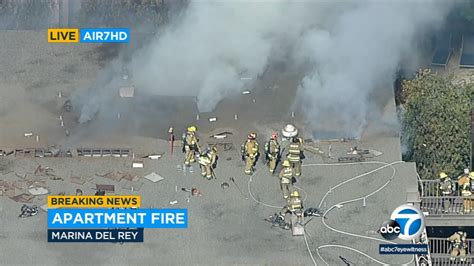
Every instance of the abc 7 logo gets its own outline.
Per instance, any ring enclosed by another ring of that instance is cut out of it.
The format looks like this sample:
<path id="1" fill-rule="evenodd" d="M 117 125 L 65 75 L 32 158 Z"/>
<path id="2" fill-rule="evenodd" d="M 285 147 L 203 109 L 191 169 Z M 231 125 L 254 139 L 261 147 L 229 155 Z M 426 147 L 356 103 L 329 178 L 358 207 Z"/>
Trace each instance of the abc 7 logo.
<path id="1" fill-rule="evenodd" d="M 422 232 L 424 227 L 424 219 L 423 215 L 420 210 L 415 207 L 411 205 L 403 205 L 395 209 L 390 218 L 392 218 L 384 222 L 380 228 L 379 231 L 382 236 L 383 237 L 388 240 L 392 240 L 398 238 L 404 240 L 410 240 L 414 239 L 419 236 Z"/>
<path id="2" fill-rule="evenodd" d="M 379 231 L 382 236 L 383 237 L 388 240 L 392 240 L 398 238 L 401 228 L 400 230 L 400 226 L 397 221 L 392 220 L 388 220 L 384 222 L 380 228 Z"/>

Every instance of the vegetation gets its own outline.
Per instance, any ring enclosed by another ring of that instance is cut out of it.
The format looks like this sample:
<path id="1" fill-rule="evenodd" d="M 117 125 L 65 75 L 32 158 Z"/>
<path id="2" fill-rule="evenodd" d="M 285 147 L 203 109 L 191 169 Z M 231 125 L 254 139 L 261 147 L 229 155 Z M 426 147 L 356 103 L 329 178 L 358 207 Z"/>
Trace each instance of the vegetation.
<path id="1" fill-rule="evenodd" d="M 405 100 L 404 107 L 403 140 L 409 150 L 405 155 L 405 159 L 415 161 L 421 178 L 428 179 L 434 179 L 438 177 L 439 172 L 443 171 L 454 176 L 469 166 L 471 145 L 470 124 L 471 101 L 474 91 L 474 85 L 452 85 L 451 78 L 438 75 L 428 70 L 418 72 L 414 80 L 404 80 L 403 85 L 403 96 Z"/>

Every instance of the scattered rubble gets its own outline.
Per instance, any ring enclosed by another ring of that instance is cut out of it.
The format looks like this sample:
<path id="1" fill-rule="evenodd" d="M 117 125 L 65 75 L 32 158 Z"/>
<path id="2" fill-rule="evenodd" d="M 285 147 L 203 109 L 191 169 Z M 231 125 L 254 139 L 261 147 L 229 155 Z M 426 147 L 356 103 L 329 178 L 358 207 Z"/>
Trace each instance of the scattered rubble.
<path id="1" fill-rule="evenodd" d="M 219 142 L 215 143 L 209 142 L 208 145 L 211 146 L 222 147 L 222 149 L 220 150 L 229 151 L 233 149 L 233 143 L 231 142 Z"/>
<path id="2" fill-rule="evenodd" d="M 321 148 L 317 147 L 314 147 L 306 144 L 305 146 L 304 144 L 304 150 L 308 151 L 314 154 L 324 154 L 324 152 L 319 149 Z"/>
<path id="3" fill-rule="evenodd" d="M 150 181 L 155 183 L 159 181 L 164 180 L 164 178 L 158 174 L 154 172 L 153 172 L 145 176 L 144 177 L 144 178 Z"/>
<path id="4" fill-rule="evenodd" d="M 5 156 L 5 157 L 13 154 L 15 152 L 12 150 L 8 151 L 1 149 L 0 150 L 0 156 Z"/>
<path id="5" fill-rule="evenodd" d="M 115 190 L 115 186 L 114 185 L 100 184 L 96 184 L 96 189 L 98 192 L 100 191 L 109 192 L 113 192 L 114 194 Z"/>
<path id="6" fill-rule="evenodd" d="M 16 180 L 18 181 L 14 181 L 12 185 L 16 188 L 21 190 L 23 189 L 27 189 L 28 187 L 28 185 L 26 181 L 24 180 Z"/>
<path id="7" fill-rule="evenodd" d="M 160 159 L 164 154 L 164 153 L 160 154 L 152 154 L 144 156 L 141 158 L 146 158 L 154 160 Z"/>
<path id="8" fill-rule="evenodd" d="M 70 180 L 71 182 L 72 183 L 80 185 L 84 185 L 86 182 L 87 181 L 82 178 L 81 177 L 71 176 Z"/>
<path id="9" fill-rule="evenodd" d="M 44 195 L 49 194 L 49 192 L 46 188 L 42 187 L 33 187 L 28 190 L 28 192 L 34 196 Z"/>
<path id="10" fill-rule="evenodd" d="M 21 207 L 21 212 L 19 216 L 21 218 L 31 217 L 37 215 L 38 213 L 38 207 L 34 205 L 32 206 L 31 207 L 25 204 Z"/>
<path id="11" fill-rule="evenodd" d="M 118 182 L 123 178 L 125 174 L 118 172 L 108 172 L 107 174 L 101 175 L 96 173 L 96 175 L 102 177 L 110 179 Z"/>
<path id="12" fill-rule="evenodd" d="M 144 165 L 143 161 L 133 161 L 132 164 L 132 168 L 143 168 L 144 166 Z"/>
<path id="13" fill-rule="evenodd" d="M 180 189 L 185 192 L 190 192 L 192 196 L 197 196 L 201 197 L 202 195 L 201 191 L 196 188 L 194 188 L 194 187 L 190 189 L 191 188 L 184 188 L 184 187 Z"/>
<path id="14" fill-rule="evenodd" d="M 24 193 L 11 197 L 10 198 L 15 201 L 21 203 L 32 203 L 32 201 L 34 197 L 33 195 L 25 194 L 27 193 Z"/>
<path id="15" fill-rule="evenodd" d="M 52 168 L 48 167 L 42 167 L 42 165 L 37 165 L 39 166 L 35 169 L 34 174 L 37 175 L 54 175 L 54 170 Z"/>
<path id="16" fill-rule="evenodd" d="M 123 179 L 134 182 L 139 180 L 140 177 L 137 175 L 129 174 L 125 174 L 124 176 L 123 174 Z"/>

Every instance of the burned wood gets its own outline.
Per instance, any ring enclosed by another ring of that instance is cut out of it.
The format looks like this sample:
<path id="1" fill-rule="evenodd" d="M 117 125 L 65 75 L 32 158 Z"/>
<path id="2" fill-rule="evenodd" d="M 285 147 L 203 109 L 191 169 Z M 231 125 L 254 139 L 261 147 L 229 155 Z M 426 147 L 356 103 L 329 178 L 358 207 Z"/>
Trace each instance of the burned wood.
<path id="1" fill-rule="evenodd" d="M 31 203 L 34 197 L 33 195 L 25 194 L 27 193 L 24 193 L 11 197 L 10 198 L 15 201 L 21 203 Z"/>
<path id="2" fill-rule="evenodd" d="M 100 184 L 96 184 L 96 190 L 101 191 L 115 192 L 115 187 L 114 185 Z"/>
<path id="3" fill-rule="evenodd" d="M 42 165 L 38 165 L 38 166 L 34 172 L 35 175 L 50 176 L 55 176 L 54 171 L 55 170 L 49 167 L 42 167 Z"/>
<path id="4" fill-rule="evenodd" d="M 323 154 L 324 152 L 320 150 L 320 148 L 307 145 L 305 145 L 304 148 L 304 150 L 308 151 L 314 154 Z"/>
<path id="5" fill-rule="evenodd" d="M 233 143 L 231 142 L 224 142 L 210 143 L 209 141 L 208 145 L 211 146 L 215 146 L 219 147 L 219 146 L 223 148 L 224 151 L 229 151 L 233 149 Z"/>
<path id="6" fill-rule="evenodd" d="M 356 155 L 358 156 L 343 156 L 338 158 L 338 161 L 341 162 L 361 162 L 366 160 L 366 158 L 360 155 Z"/>
<path id="7" fill-rule="evenodd" d="M 233 133 L 229 131 L 226 131 L 218 133 L 208 136 L 212 138 L 213 137 L 215 138 L 216 136 L 227 135 L 233 135 Z"/>

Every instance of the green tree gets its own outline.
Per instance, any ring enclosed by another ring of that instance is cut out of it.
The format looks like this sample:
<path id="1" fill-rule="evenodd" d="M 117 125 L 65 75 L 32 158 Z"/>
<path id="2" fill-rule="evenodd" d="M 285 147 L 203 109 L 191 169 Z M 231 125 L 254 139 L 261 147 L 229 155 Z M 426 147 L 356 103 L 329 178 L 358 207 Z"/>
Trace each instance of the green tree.
<path id="1" fill-rule="evenodd" d="M 474 86 L 458 85 L 453 85 L 452 78 L 440 76 L 428 70 L 419 71 L 414 80 L 404 80 L 403 85 L 403 95 L 405 99 L 404 109 L 403 134 L 402 138 L 408 149 L 405 159 L 416 161 L 418 172 L 423 179 L 434 179 L 438 177 L 439 172 L 443 171 L 452 175 L 457 174 L 469 165 L 471 144 L 470 137 L 470 120 L 471 102 Z"/>

